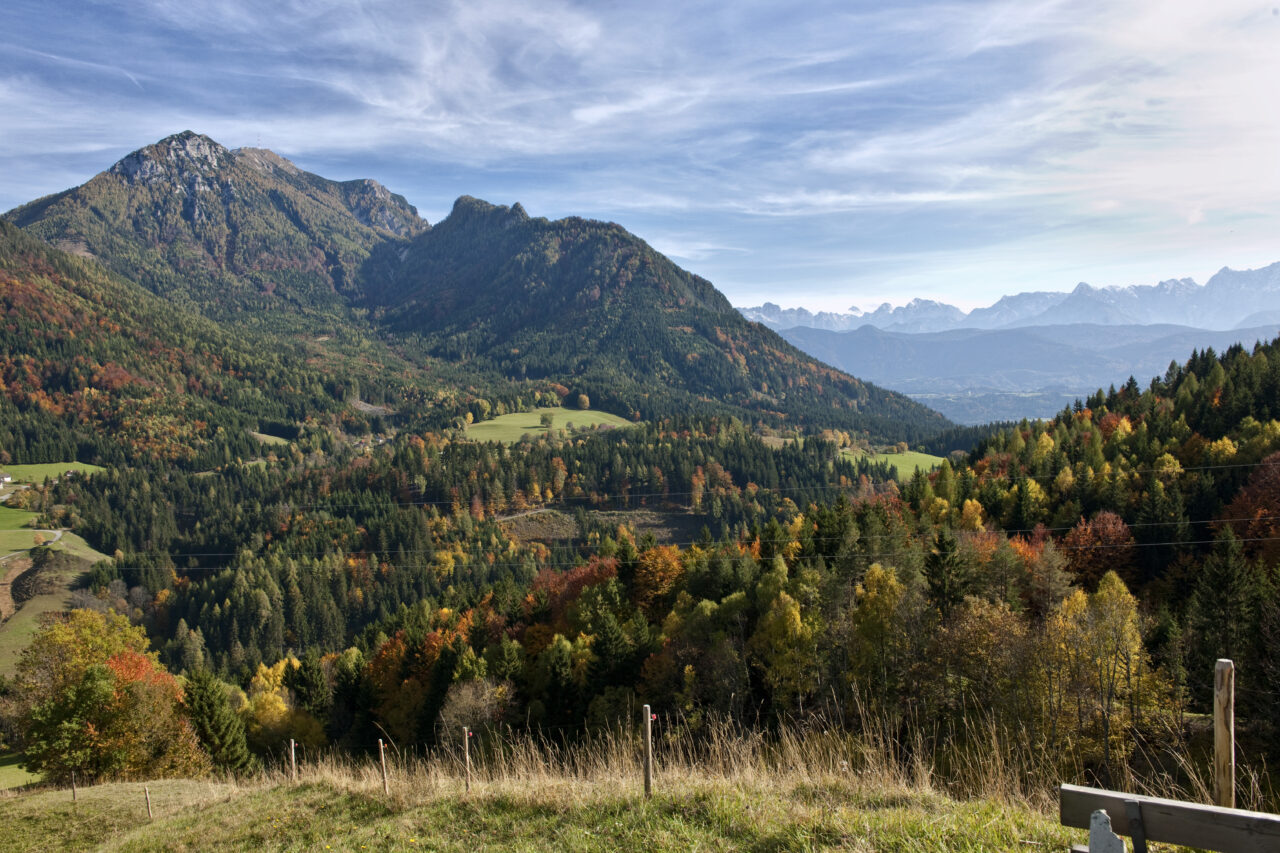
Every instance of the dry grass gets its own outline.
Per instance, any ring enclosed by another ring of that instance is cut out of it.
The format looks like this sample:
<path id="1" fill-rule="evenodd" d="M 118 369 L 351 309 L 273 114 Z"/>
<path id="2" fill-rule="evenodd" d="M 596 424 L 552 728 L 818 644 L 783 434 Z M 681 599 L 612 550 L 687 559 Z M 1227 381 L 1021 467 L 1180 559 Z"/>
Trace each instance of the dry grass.
<path id="1" fill-rule="evenodd" d="M 792 728 L 770 735 L 722 723 L 690 730 L 678 723 L 655 727 L 655 795 L 643 798 L 642 743 L 634 730 L 607 732 L 566 745 L 555 740 L 501 732 L 473 740 L 471 792 L 466 792 L 460 738 L 426 754 L 388 750 L 389 796 L 377 761 L 333 753 L 303 761 L 296 781 L 281 764 L 246 780 L 150 782 L 156 821 L 147 823 L 141 783 L 120 783 L 84 789 L 74 806 L 67 791 L 29 792 L 17 797 L 0 795 L 0 826 L 14 828 L 7 841 L 0 832 L 0 849 L 201 850 L 215 839 L 220 850 L 372 849 L 495 850 L 713 850 L 996 851 L 1065 849 L 1085 834 L 1057 826 L 1054 786 L 1062 769 L 1020 737 L 1005 738 L 991 725 L 973 724 L 963 739 L 932 742 L 926 732 L 900 745 L 887 724 L 866 727 L 857 736 L 834 728 Z"/>
<path id="2" fill-rule="evenodd" d="M 634 732 L 610 732 L 570 746 L 527 736 L 492 736 L 473 750 L 472 791 L 466 794 L 459 742 L 426 755 L 400 755 L 389 749 L 390 795 L 385 795 L 378 762 L 334 755 L 301 764 L 298 781 L 282 766 L 241 781 L 149 783 L 157 820 L 147 823 L 141 783 L 118 783 L 82 789 L 74 805 L 68 791 L 47 791 L 0 798 L 0 824 L 15 830 L 0 849 L 197 850 L 216 839 L 220 850 L 350 849 L 525 850 L 735 850 L 1024 850 L 1047 846 L 1062 849 L 1074 835 L 1025 801 L 953 798 L 938 788 L 930 766 L 835 732 L 784 732 L 775 738 L 718 725 L 696 735 L 657 729 L 655 797 L 642 797 L 641 742 Z"/>

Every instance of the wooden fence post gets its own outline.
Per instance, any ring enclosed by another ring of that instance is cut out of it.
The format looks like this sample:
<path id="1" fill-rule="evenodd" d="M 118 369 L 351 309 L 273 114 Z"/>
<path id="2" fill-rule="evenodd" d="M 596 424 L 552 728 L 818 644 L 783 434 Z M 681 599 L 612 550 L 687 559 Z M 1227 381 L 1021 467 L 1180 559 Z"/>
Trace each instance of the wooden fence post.
<path id="1" fill-rule="evenodd" d="M 464 753 L 465 773 L 465 789 L 468 794 L 471 789 L 471 767 L 469 745 L 471 734 L 469 727 L 463 726 Z"/>
<path id="2" fill-rule="evenodd" d="M 1234 705 L 1234 663 L 1227 659 L 1220 659 L 1216 662 L 1214 682 L 1214 742 L 1215 746 L 1214 765 L 1214 799 L 1219 807 L 1235 808 Z"/>
<path id="3" fill-rule="evenodd" d="M 379 750 L 382 778 L 384 790 L 384 795 L 389 796 L 389 783 L 385 755 L 384 743 L 382 739 L 378 739 Z"/>
<path id="4" fill-rule="evenodd" d="M 153 815 L 151 799 L 149 793 L 149 787 L 144 784 L 144 795 L 146 800 L 147 812 L 149 821 L 153 821 Z"/>
<path id="5" fill-rule="evenodd" d="M 292 779 L 295 783 L 298 778 L 296 758 L 296 741 L 291 738 L 290 741 L 290 751 L 291 773 Z"/>
<path id="6" fill-rule="evenodd" d="M 77 791 L 76 784 L 75 773 L 73 770 L 71 773 L 71 787 L 72 797 L 73 803 L 77 802 Z"/>
<path id="7" fill-rule="evenodd" d="M 653 778 L 652 733 L 652 724 L 653 716 L 651 712 L 650 705 L 646 704 L 643 708 L 644 718 L 644 787 L 646 799 L 652 796 Z"/>

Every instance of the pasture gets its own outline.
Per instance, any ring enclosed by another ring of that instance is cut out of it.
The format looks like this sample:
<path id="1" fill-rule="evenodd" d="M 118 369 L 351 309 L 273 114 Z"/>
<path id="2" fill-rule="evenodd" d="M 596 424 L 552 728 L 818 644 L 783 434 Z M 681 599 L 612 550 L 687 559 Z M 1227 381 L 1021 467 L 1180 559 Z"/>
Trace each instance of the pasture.
<path id="1" fill-rule="evenodd" d="M 102 471 L 102 467 L 87 463 L 75 462 L 57 462 L 53 463 L 13 464 L 0 467 L 0 471 L 11 475 L 16 483 L 42 483 L 47 478 L 57 478 L 69 471 L 75 471 L 84 474 L 90 474 Z"/>
<path id="2" fill-rule="evenodd" d="M 873 462 L 886 462 L 894 469 L 897 481 L 902 482 L 910 479 L 918 468 L 928 472 L 934 468 L 943 461 L 943 457 L 936 456 L 914 451 L 909 451 L 902 453 L 874 453 L 869 456 Z M 861 458 L 864 454 L 859 451 L 845 449 L 844 453 L 854 458 Z"/>
<path id="3" fill-rule="evenodd" d="M 475 441 L 493 441 L 505 443 L 513 443 L 520 440 L 525 434 L 538 435 L 545 433 L 546 429 L 541 422 L 542 413 L 551 413 L 553 430 L 568 429 L 570 424 L 575 428 L 607 426 L 618 428 L 632 426 L 634 422 L 603 411 L 557 408 L 540 408 L 530 412 L 513 413 L 469 425 L 466 432 L 468 438 Z"/>

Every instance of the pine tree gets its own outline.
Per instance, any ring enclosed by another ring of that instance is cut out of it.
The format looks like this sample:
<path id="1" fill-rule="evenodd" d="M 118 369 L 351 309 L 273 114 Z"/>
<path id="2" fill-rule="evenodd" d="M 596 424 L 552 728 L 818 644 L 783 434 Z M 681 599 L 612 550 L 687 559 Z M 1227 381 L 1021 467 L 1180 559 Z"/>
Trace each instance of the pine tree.
<path id="1" fill-rule="evenodd" d="M 236 773 L 248 771 L 256 765 L 256 760 L 248 750 L 243 723 L 230 706 L 224 684 L 208 669 L 198 669 L 188 674 L 185 695 L 187 711 L 198 738 L 217 768 Z"/>
<path id="2" fill-rule="evenodd" d="M 948 531 L 942 530 L 935 535 L 934 545 L 925 559 L 925 575 L 929 598 L 945 620 L 955 606 L 961 603 L 973 584 L 967 565 L 959 553 L 956 539 Z"/>
<path id="3" fill-rule="evenodd" d="M 320 662 L 319 654 L 314 648 L 305 654 L 297 667 L 286 668 L 285 684 L 294 694 L 296 706 L 323 722 L 327 718 L 331 704 L 331 689 Z"/>

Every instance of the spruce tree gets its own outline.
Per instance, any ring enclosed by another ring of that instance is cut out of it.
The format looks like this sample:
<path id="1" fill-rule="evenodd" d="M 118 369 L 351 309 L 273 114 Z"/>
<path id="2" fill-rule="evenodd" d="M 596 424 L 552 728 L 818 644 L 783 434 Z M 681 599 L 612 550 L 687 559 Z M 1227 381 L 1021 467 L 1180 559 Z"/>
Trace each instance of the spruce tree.
<path id="1" fill-rule="evenodd" d="M 216 768 L 236 773 L 248 771 L 255 766 L 256 760 L 248 750 L 243 723 L 230 706 L 224 684 L 208 669 L 198 669 L 188 674 L 185 695 L 187 711 L 200 742 L 208 753 Z"/>

